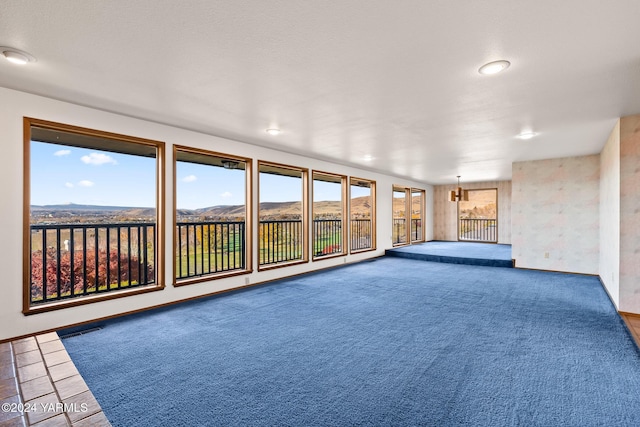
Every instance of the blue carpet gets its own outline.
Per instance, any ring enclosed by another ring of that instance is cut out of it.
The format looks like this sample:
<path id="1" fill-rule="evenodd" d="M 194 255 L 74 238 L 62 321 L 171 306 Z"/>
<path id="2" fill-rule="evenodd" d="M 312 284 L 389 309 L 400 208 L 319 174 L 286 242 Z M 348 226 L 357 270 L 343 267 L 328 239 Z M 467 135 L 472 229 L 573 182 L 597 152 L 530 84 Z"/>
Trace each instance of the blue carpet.
<path id="1" fill-rule="evenodd" d="M 594 426 L 640 426 L 640 357 L 636 348 L 596 277 L 521 270 L 435 263 L 387 257 L 290 279 L 264 286 L 111 321 L 103 329 L 62 340 L 113 426 Z"/>
<path id="2" fill-rule="evenodd" d="M 501 244 L 493 244 L 443 241 L 431 241 L 426 243 L 417 244 L 386 250 L 385 255 L 390 256 L 418 260 L 459 264 L 502 267 L 512 268 L 511 245 Z"/>

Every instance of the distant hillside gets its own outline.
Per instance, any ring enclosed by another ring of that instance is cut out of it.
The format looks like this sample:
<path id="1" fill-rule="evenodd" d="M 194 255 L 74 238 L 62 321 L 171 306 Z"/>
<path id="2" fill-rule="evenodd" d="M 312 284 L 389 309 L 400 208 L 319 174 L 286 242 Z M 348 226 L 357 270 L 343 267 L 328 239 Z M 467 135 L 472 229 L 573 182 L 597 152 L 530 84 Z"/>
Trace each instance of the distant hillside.
<path id="1" fill-rule="evenodd" d="M 47 205 L 31 205 L 31 218 L 30 220 L 32 224 L 45 223 L 49 224 L 62 223 L 113 223 L 138 221 L 147 222 L 155 217 L 156 213 L 155 208 L 91 205 L 71 204 Z"/>
<path id="2" fill-rule="evenodd" d="M 393 198 L 393 209 L 394 215 L 399 215 L 400 212 L 404 212 L 405 208 L 405 202 L 404 198 Z M 419 212 L 421 209 L 421 199 L 418 197 L 412 197 L 411 206 L 412 212 Z"/>
<path id="3" fill-rule="evenodd" d="M 156 212 L 155 208 L 132 208 L 130 209 L 126 209 L 122 211 L 118 211 L 122 216 L 133 217 L 148 217 L 155 216 L 155 212 Z"/>
<path id="4" fill-rule="evenodd" d="M 226 217 L 243 216 L 245 213 L 245 209 L 243 205 L 223 205 L 219 206 L 216 206 L 192 210 L 186 209 L 178 209 L 178 215 L 197 215 L 205 217 Z"/>
<path id="5" fill-rule="evenodd" d="M 351 214 L 361 216 L 368 214 L 370 214 L 372 201 L 370 196 L 363 196 L 361 197 L 351 199 Z"/>
<path id="6" fill-rule="evenodd" d="M 315 215 L 326 216 L 334 215 L 340 213 L 342 209 L 342 204 L 337 201 L 321 201 L 313 203 L 313 212 Z"/>
<path id="7" fill-rule="evenodd" d="M 32 205 L 30 210 L 41 215 L 47 212 L 50 216 L 67 215 L 80 216 L 87 215 L 94 216 L 102 214 L 120 218 L 139 218 L 155 216 L 155 208 L 114 206 L 84 205 L 69 203 L 71 204 L 47 205 Z M 195 218 L 208 219 L 228 218 L 230 219 L 243 217 L 245 213 L 245 207 L 241 205 L 220 205 L 196 209 L 177 209 L 178 218 L 188 218 L 192 220 Z M 260 215 L 264 217 L 288 217 L 301 215 L 301 202 L 266 202 L 260 204 Z M 371 198 L 365 196 L 352 199 L 351 204 L 352 215 L 366 216 L 370 211 L 371 205 Z M 314 203 L 314 212 L 319 215 L 330 215 L 341 211 L 341 203 L 337 201 L 323 201 Z"/>
<path id="8" fill-rule="evenodd" d="M 146 208 L 116 206 L 87 205 L 69 203 L 68 204 L 46 205 L 31 205 L 31 210 L 34 211 L 40 210 L 49 211 L 124 211 L 138 209 L 148 209 Z"/>
<path id="9" fill-rule="evenodd" d="M 265 217 L 290 216 L 301 215 L 301 206 L 300 202 L 264 202 L 260 204 L 260 215 Z M 242 216 L 244 213 L 244 206 L 240 205 L 230 205 L 226 206 L 216 206 L 198 209 L 193 211 L 183 210 L 184 215 L 195 215 L 214 218 L 217 217 L 227 217 Z M 313 209 L 315 213 L 319 215 L 328 215 L 340 212 L 341 207 L 341 203 L 337 201 L 321 201 L 314 203 Z M 351 203 L 351 210 L 354 215 L 364 215 L 370 212 L 370 197 L 363 196 L 363 197 L 354 198 Z"/>
<path id="10" fill-rule="evenodd" d="M 496 201 L 496 190 L 477 190 L 469 193 L 471 199 L 467 202 L 461 202 L 459 207 L 461 216 L 467 218 L 488 218 L 495 219 L 497 214 Z"/>

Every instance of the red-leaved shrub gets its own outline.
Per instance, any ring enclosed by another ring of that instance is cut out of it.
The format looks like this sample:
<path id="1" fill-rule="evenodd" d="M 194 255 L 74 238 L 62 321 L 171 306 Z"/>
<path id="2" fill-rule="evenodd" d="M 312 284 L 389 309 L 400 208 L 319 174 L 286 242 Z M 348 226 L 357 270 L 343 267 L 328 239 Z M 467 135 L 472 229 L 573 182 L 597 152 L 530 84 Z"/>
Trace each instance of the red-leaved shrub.
<path id="1" fill-rule="evenodd" d="M 54 298 L 70 296 L 72 285 L 75 294 L 84 294 L 86 284 L 86 293 L 96 293 L 96 285 L 99 290 L 106 290 L 108 277 L 110 287 L 114 287 L 119 283 L 123 287 L 152 283 L 154 279 L 154 265 L 147 265 L 147 282 L 145 283 L 144 268 L 137 256 L 128 256 L 122 253 L 119 260 L 117 253 L 113 251 L 107 255 L 106 250 L 97 251 L 97 274 L 96 270 L 96 251 L 90 251 L 86 252 L 86 278 L 85 273 L 84 255 L 82 251 L 74 251 L 73 260 L 73 273 L 71 267 L 71 251 L 62 251 L 58 264 L 56 249 L 51 247 L 46 250 L 46 269 L 43 265 L 43 252 L 40 250 L 32 252 L 31 261 L 31 293 L 32 301 L 43 300 L 43 276 L 46 276 L 46 298 Z M 58 271 L 60 278 L 60 295 L 58 295 Z M 118 261 L 120 261 L 120 274 L 118 274 Z"/>

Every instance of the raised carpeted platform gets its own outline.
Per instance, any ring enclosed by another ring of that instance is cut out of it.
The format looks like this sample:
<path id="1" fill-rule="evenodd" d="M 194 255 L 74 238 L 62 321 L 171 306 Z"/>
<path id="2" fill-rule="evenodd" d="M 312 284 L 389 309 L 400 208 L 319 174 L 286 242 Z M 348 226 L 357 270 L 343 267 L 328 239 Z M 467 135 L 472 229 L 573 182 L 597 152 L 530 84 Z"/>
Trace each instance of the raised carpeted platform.
<path id="1" fill-rule="evenodd" d="M 457 264 L 512 268 L 513 264 L 511 256 L 511 245 L 501 244 L 492 244 L 461 242 L 435 241 L 424 242 L 426 243 L 417 244 L 386 250 L 385 255 L 390 256 L 418 260 Z"/>
<path id="2" fill-rule="evenodd" d="M 591 426 L 639 426 L 640 418 L 640 359 L 638 351 L 596 277 L 512 269 L 448 264 L 386 257 L 299 277 L 108 322 L 99 330 L 62 340 L 77 367 L 114 426 Z"/>

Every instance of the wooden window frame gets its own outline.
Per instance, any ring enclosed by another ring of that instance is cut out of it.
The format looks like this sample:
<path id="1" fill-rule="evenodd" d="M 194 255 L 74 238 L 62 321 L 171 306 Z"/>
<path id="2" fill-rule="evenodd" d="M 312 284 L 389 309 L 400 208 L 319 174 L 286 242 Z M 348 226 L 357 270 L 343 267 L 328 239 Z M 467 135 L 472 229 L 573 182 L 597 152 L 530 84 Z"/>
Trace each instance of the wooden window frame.
<path id="1" fill-rule="evenodd" d="M 302 239 L 303 237 L 302 248 L 303 253 L 301 259 L 264 265 L 260 264 L 260 243 L 259 232 L 255 235 L 259 237 L 256 246 L 257 271 L 264 271 L 308 263 L 309 261 L 309 250 L 310 246 L 309 241 L 309 169 L 290 165 L 267 161 L 258 160 L 257 165 L 257 171 L 258 187 L 257 196 L 257 219 L 256 223 L 259 228 L 260 224 L 260 209 L 261 199 L 260 178 L 261 168 L 265 166 L 298 172 L 301 172 L 302 208 L 301 216 L 302 220 Z"/>
<path id="2" fill-rule="evenodd" d="M 173 255 L 172 260 L 173 282 L 173 286 L 177 287 L 230 277 L 253 273 L 253 202 L 253 168 L 253 160 L 249 158 L 206 150 L 182 145 L 173 145 Z M 178 241 L 177 234 L 177 161 L 177 156 L 179 152 L 189 153 L 207 156 L 222 158 L 245 163 L 245 268 L 241 270 L 225 271 L 211 273 L 197 277 L 180 279 L 176 277 L 176 270 L 175 261 L 177 257 L 177 253 L 176 242 Z"/>
<path id="3" fill-rule="evenodd" d="M 349 180 L 349 235 L 350 253 L 354 254 L 372 251 L 376 251 L 376 235 L 377 237 L 376 210 L 377 206 L 376 199 L 376 181 L 368 179 L 355 177 L 351 176 Z M 360 249 L 354 250 L 351 246 L 352 238 L 351 234 L 352 230 L 351 225 L 351 186 L 354 181 L 368 182 L 370 184 L 371 202 L 371 248 Z"/>
<path id="4" fill-rule="evenodd" d="M 316 170 L 311 171 L 311 198 L 310 203 L 312 208 L 311 211 L 311 223 L 313 223 L 315 214 L 314 205 L 315 204 L 313 187 L 314 189 L 315 174 L 322 176 L 339 179 L 341 187 L 341 199 L 342 215 L 341 219 L 342 225 L 341 252 L 325 256 L 318 257 L 312 252 L 312 261 L 317 261 L 344 256 L 348 254 L 347 237 L 349 234 L 349 223 L 344 219 L 349 216 L 347 201 L 348 192 L 347 189 L 348 176 Z M 315 242 L 316 238 L 315 231 L 312 231 L 310 240 L 311 248 L 315 248 Z"/>
<path id="5" fill-rule="evenodd" d="M 397 247 L 409 245 L 411 244 L 410 227 L 411 197 L 411 188 L 399 185 L 392 185 L 392 200 L 391 204 L 392 220 L 392 246 Z M 393 241 L 393 198 L 394 200 L 393 194 L 396 192 L 404 192 L 405 208 L 405 242 L 395 243 Z"/>
<path id="6" fill-rule="evenodd" d="M 413 194 L 418 193 L 421 195 L 420 212 L 421 230 L 419 238 L 415 240 L 411 239 L 411 244 L 420 243 L 424 242 L 426 234 L 425 233 L 425 220 L 426 198 L 426 192 L 424 189 L 416 188 L 411 188 L 411 199 L 410 206 L 413 207 Z M 410 231 L 410 237 L 412 237 L 412 233 Z"/>
<path id="7" fill-rule="evenodd" d="M 165 223 L 164 219 L 165 191 L 165 142 L 158 141 L 87 128 L 28 117 L 23 117 L 23 307 L 22 314 L 29 315 L 104 301 L 165 289 Z M 156 151 L 156 224 L 155 283 L 131 289 L 123 289 L 106 293 L 81 296 L 66 300 L 47 302 L 35 306 L 31 306 L 31 285 L 30 281 L 31 273 L 30 269 L 31 259 L 30 246 L 31 232 L 30 228 L 31 184 L 31 159 L 30 152 L 32 127 L 43 128 L 48 130 L 72 133 L 84 136 L 115 140 L 123 143 L 154 147 Z"/>

